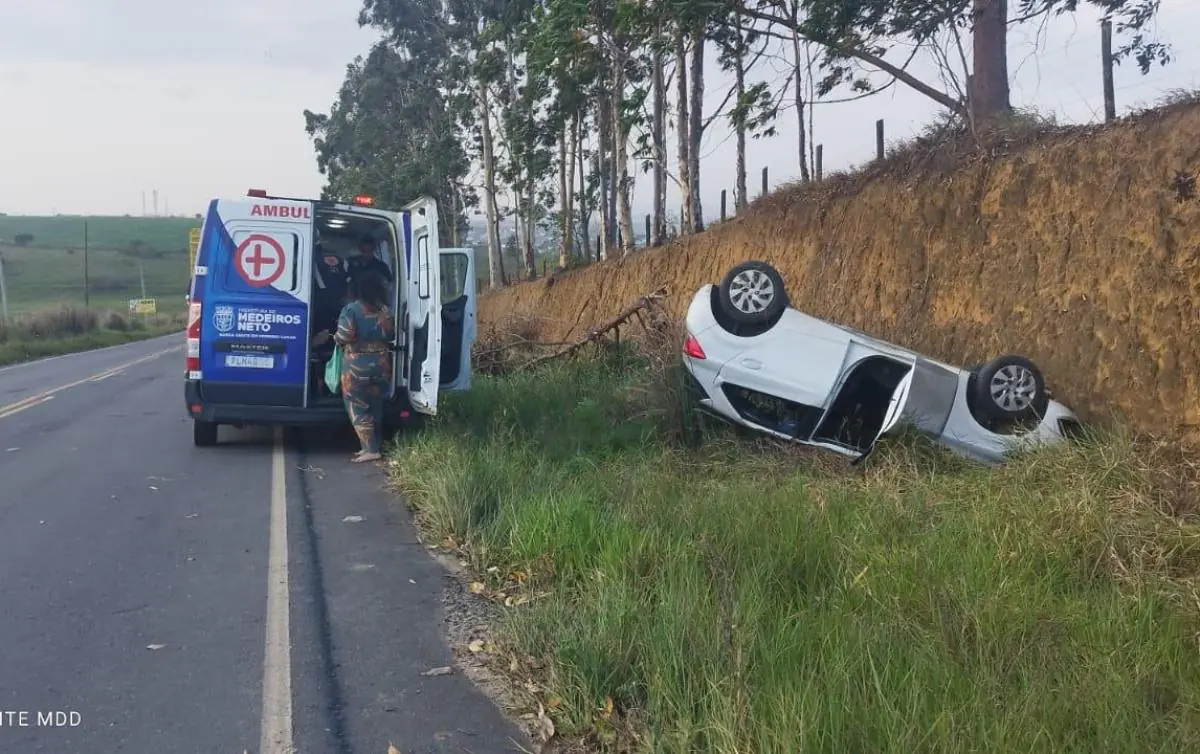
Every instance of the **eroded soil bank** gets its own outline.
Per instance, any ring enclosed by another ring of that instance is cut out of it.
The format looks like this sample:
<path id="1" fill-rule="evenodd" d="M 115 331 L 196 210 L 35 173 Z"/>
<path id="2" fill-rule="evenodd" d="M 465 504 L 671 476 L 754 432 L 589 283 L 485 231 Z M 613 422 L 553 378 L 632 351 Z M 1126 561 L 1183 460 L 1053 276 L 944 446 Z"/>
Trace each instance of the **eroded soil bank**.
<path id="1" fill-rule="evenodd" d="M 551 284 L 538 280 L 481 297 L 481 330 L 504 325 L 513 318 L 537 317 L 536 336 L 548 340 L 566 340 L 621 311 L 633 299 L 666 284 L 669 310 L 680 317 L 696 287 L 718 280 L 729 266 L 746 259 L 762 259 L 780 267 L 795 307 L 954 363 L 971 364 L 1004 353 L 1022 353 L 1042 365 L 1054 394 L 1094 421 L 1121 418 L 1139 430 L 1200 436 L 1200 328 L 1196 327 L 1200 305 L 1200 105 L 1186 104 L 1149 112 L 1108 127 L 1065 129 L 948 163 L 936 146 L 911 150 L 864 174 L 836 177 L 815 188 L 789 188 L 758 201 L 745 215 L 662 247 L 556 276 Z"/>

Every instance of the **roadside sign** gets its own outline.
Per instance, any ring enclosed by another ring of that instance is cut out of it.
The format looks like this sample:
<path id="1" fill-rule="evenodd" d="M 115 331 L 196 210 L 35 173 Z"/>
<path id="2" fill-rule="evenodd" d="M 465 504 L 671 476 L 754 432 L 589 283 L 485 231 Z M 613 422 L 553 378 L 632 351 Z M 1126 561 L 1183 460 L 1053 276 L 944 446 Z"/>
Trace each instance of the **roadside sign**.
<path id="1" fill-rule="evenodd" d="M 141 315 L 151 315 L 156 314 L 156 299 L 151 298 L 147 299 L 131 299 L 128 303 L 130 314 Z"/>
<path id="2" fill-rule="evenodd" d="M 200 228 L 194 228 L 189 230 L 189 277 L 195 267 L 196 258 L 201 232 Z"/>

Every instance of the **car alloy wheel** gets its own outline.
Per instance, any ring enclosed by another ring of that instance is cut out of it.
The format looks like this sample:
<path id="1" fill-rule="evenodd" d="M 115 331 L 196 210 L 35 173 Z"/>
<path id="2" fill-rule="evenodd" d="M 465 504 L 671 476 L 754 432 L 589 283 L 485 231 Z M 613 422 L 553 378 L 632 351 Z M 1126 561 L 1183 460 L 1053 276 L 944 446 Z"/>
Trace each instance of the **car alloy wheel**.
<path id="1" fill-rule="evenodd" d="M 1031 361 L 1023 357 L 1014 355 L 1005 355 L 993 359 L 980 367 L 972 376 L 973 411 L 978 410 L 982 420 L 1026 421 L 1044 416 L 1048 405 L 1048 394 L 1041 370 Z"/>
<path id="2" fill-rule="evenodd" d="M 767 310 L 776 296 L 775 285 L 770 278 L 760 270 L 754 269 L 746 269 L 734 276 L 729 288 L 729 295 L 731 303 L 740 311 L 749 315 L 757 315 Z"/>
<path id="3" fill-rule="evenodd" d="M 717 289 L 720 309 L 735 326 L 773 326 L 788 305 L 784 282 L 778 271 L 769 264 L 761 261 L 747 261 L 739 264 L 728 270 Z"/>
<path id="4" fill-rule="evenodd" d="M 1007 364 L 993 374 L 989 387 L 989 393 L 994 404 L 1003 411 L 1010 414 L 1021 414 L 1028 410 L 1034 403 L 1037 393 L 1037 380 L 1029 369 L 1019 364 Z"/>

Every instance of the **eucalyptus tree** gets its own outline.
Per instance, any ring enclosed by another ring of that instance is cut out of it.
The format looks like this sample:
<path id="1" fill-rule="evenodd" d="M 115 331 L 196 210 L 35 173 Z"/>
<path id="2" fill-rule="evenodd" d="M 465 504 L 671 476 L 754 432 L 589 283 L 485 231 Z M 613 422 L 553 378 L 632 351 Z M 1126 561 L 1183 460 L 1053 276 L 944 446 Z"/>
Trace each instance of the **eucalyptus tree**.
<path id="1" fill-rule="evenodd" d="M 1116 61 L 1133 58 L 1143 74 L 1155 64 L 1170 62 L 1169 48 L 1148 33 L 1159 9 L 1160 0 L 799 0 L 799 14 L 789 0 L 754 0 L 745 13 L 750 18 L 778 24 L 823 47 L 822 65 L 841 79 L 848 66 L 863 66 L 889 74 L 892 78 L 920 92 L 954 114 L 975 124 L 993 122 L 1011 110 L 1007 49 L 1008 31 L 1012 27 L 1074 13 L 1086 5 L 1099 9 L 1115 21 L 1115 30 L 1124 40 L 1113 54 Z M 890 50 L 900 48 L 939 50 L 946 62 L 953 57 L 967 79 L 960 91 L 945 91 L 945 87 L 923 80 L 908 70 L 907 64 L 886 59 Z M 950 46 L 950 55 L 944 55 L 943 45 Z"/>

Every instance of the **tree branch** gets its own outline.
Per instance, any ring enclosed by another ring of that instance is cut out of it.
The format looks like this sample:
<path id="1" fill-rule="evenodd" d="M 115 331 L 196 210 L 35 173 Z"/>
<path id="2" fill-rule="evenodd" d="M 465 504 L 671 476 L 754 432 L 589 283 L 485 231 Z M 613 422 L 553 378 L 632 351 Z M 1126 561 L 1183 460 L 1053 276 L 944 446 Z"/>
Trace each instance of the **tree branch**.
<path id="1" fill-rule="evenodd" d="M 804 37 L 808 40 L 826 47 L 846 57 L 857 59 L 891 75 L 904 84 L 960 115 L 966 115 L 967 111 L 963 103 L 918 79 L 904 70 L 865 50 L 853 46 Z M 775 23 L 799 33 L 798 25 L 785 18 L 746 7 L 745 15 L 771 23 Z"/>

